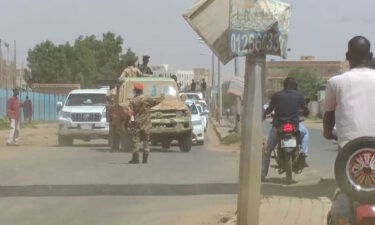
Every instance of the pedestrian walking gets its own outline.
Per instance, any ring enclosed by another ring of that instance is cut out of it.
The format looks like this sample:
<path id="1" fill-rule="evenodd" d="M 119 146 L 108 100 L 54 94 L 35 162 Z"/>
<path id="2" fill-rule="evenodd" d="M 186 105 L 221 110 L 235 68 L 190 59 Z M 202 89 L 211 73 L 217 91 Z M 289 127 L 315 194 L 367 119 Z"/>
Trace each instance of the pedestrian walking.
<path id="1" fill-rule="evenodd" d="M 204 78 L 203 77 L 201 84 L 201 91 L 203 95 L 203 98 L 206 99 L 207 84 Z"/>
<path id="2" fill-rule="evenodd" d="M 131 164 L 139 164 L 139 144 L 141 140 L 143 143 L 143 158 L 142 163 L 147 163 L 149 154 L 150 129 L 152 128 L 151 119 L 151 108 L 157 105 L 164 99 L 164 95 L 158 98 L 154 98 L 147 96 L 143 95 L 143 84 L 137 82 L 134 86 L 134 91 L 135 95 L 133 99 L 131 99 L 129 105 L 131 110 L 133 114 L 129 123 L 129 128 L 132 138 L 132 159 L 128 162 Z"/>
<path id="3" fill-rule="evenodd" d="M 196 84 L 193 78 L 191 85 L 191 91 L 194 91 L 192 92 L 196 91 Z"/>
<path id="4" fill-rule="evenodd" d="M 230 108 L 227 108 L 226 110 L 226 114 L 227 120 L 229 120 L 230 110 L 231 112 Z"/>
<path id="5" fill-rule="evenodd" d="M 10 130 L 9 137 L 6 144 L 9 146 L 17 146 L 19 145 L 18 141 L 20 130 L 20 109 L 21 105 L 18 98 L 19 94 L 19 90 L 15 87 L 13 90 L 13 96 L 8 99 L 7 106 L 7 117 L 9 118 L 10 124 Z"/>
<path id="6" fill-rule="evenodd" d="M 33 112 L 32 107 L 32 103 L 28 96 L 26 96 L 26 100 L 22 103 L 22 105 L 24 116 L 24 121 L 27 123 L 31 123 L 32 114 Z"/>

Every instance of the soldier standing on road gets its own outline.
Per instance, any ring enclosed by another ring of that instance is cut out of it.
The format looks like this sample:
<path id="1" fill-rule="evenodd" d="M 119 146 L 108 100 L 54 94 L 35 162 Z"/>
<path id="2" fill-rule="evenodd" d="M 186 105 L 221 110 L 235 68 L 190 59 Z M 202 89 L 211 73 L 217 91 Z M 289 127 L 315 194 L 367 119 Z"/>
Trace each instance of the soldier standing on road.
<path id="1" fill-rule="evenodd" d="M 17 146 L 19 145 L 18 140 L 20 129 L 20 110 L 21 104 L 18 99 L 19 91 L 16 87 L 13 90 L 13 95 L 12 97 L 8 99 L 7 106 L 7 115 L 10 121 L 10 130 L 9 137 L 7 141 L 7 145 L 10 146 Z"/>
<path id="2" fill-rule="evenodd" d="M 143 76 L 149 76 L 153 75 L 153 73 L 150 67 L 148 67 L 148 63 L 149 63 L 150 56 L 146 55 L 144 55 L 143 58 L 143 63 L 139 65 L 138 66 L 139 70 L 145 75 Z"/>
<path id="3" fill-rule="evenodd" d="M 131 164 L 139 164 L 139 142 L 143 140 L 143 158 L 142 163 L 147 163 L 150 150 L 149 148 L 150 134 L 150 130 L 152 126 L 151 121 L 151 108 L 157 105 L 164 99 L 164 95 L 158 98 L 154 98 L 147 96 L 143 95 L 143 84 L 137 82 L 134 86 L 134 90 L 135 94 L 134 98 L 130 100 L 129 106 L 133 113 L 133 115 L 129 124 L 129 128 L 131 132 L 132 138 L 132 148 L 133 152 L 132 159 L 128 162 Z"/>
<path id="4" fill-rule="evenodd" d="M 122 83 L 124 82 L 126 77 L 142 77 L 143 75 L 141 71 L 135 66 L 135 61 L 128 61 L 126 69 L 125 68 L 118 80 Z"/>

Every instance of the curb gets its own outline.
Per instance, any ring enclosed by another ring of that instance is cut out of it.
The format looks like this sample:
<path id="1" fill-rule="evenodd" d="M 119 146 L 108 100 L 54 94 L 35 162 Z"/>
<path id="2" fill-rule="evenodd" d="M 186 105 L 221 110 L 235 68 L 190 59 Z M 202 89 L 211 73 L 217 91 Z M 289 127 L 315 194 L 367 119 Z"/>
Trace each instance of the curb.
<path id="1" fill-rule="evenodd" d="M 218 138 L 219 138 L 220 142 L 222 142 L 223 138 L 217 128 L 217 121 L 210 118 L 210 121 Z"/>

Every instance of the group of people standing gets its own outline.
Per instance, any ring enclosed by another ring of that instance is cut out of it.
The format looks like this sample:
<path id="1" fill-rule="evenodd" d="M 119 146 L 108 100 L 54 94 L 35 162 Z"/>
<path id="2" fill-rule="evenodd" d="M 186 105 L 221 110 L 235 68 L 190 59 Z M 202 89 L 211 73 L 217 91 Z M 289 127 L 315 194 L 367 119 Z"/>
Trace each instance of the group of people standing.
<path id="1" fill-rule="evenodd" d="M 126 77 L 146 77 L 154 75 L 150 67 L 148 67 L 150 56 L 146 55 L 144 55 L 143 58 L 143 63 L 136 66 L 136 60 L 129 60 L 126 65 L 126 67 L 119 78 L 119 82 L 124 82 Z"/>
<path id="2" fill-rule="evenodd" d="M 200 84 L 200 89 L 203 93 L 204 92 L 207 90 L 207 84 L 204 78 L 203 78 Z M 192 81 L 190 85 L 190 91 L 197 91 L 197 84 L 193 78 Z"/>
<path id="3" fill-rule="evenodd" d="M 26 100 L 22 103 L 20 102 L 19 97 L 19 91 L 16 87 L 14 90 L 13 88 L 13 96 L 8 99 L 7 104 L 7 111 L 6 109 L 7 116 L 9 120 L 10 126 L 10 130 L 8 139 L 6 144 L 9 146 L 18 146 L 19 144 L 20 122 L 20 118 L 21 118 L 20 114 L 21 108 L 23 109 L 25 122 L 31 123 L 31 119 L 33 111 L 32 108 L 32 103 L 28 96 L 26 96 Z"/>

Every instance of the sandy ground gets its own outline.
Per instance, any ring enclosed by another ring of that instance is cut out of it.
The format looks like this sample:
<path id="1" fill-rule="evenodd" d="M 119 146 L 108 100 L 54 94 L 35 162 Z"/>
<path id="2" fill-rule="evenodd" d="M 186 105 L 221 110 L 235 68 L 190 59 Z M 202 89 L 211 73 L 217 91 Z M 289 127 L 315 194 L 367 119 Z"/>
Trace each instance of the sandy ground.
<path id="1" fill-rule="evenodd" d="M 48 123 L 44 124 L 34 124 L 31 126 L 26 128 L 22 128 L 20 132 L 20 144 L 23 146 L 39 146 L 44 147 L 49 146 L 53 146 L 57 145 L 57 135 L 58 125 L 55 123 Z M 0 147 L 6 145 L 6 141 L 10 132 L 7 130 L 0 130 Z"/>

